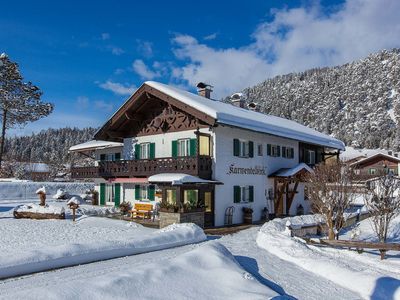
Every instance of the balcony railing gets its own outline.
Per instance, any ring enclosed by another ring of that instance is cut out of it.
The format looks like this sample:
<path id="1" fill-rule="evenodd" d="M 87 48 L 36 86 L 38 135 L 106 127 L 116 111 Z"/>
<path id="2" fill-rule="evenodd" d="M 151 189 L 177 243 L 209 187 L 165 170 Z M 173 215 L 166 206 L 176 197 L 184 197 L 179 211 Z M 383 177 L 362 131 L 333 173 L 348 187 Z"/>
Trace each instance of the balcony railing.
<path id="1" fill-rule="evenodd" d="M 183 157 L 173 158 L 171 157 L 165 158 L 135 160 L 105 161 L 99 162 L 99 166 L 89 167 L 75 167 L 71 169 L 71 175 L 73 179 L 96 178 L 134 177 L 146 177 L 161 173 L 183 173 L 199 177 L 205 179 L 210 179 L 212 171 L 212 158 L 209 156 L 196 156 L 194 157 Z"/>

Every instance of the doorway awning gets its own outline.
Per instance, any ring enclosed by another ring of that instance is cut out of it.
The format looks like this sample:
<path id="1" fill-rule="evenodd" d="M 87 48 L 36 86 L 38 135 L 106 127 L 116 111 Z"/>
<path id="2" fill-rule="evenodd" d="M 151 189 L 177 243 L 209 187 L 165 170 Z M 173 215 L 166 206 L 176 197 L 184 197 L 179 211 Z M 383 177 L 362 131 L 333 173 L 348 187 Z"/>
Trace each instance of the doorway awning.
<path id="1" fill-rule="evenodd" d="M 159 174 L 153 175 L 148 178 L 148 182 L 151 183 L 169 183 L 172 185 L 195 184 L 222 184 L 221 182 L 212 180 L 208 180 L 204 179 L 194 176 L 182 173 L 161 173 Z"/>
<path id="2" fill-rule="evenodd" d="M 306 173 L 312 173 L 313 171 L 308 165 L 304 163 L 301 163 L 292 168 L 282 168 L 271 174 L 267 177 L 278 178 L 283 178 L 294 177 L 299 174 Z"/>
<path id="3" fill-rule="evenodd" d="M 146 178 L 138 178 L 132 177 L 134 178 L 114 178 L 108 179 L 108 182 L 111 183 L 148 183 L 148 179 Z"/>

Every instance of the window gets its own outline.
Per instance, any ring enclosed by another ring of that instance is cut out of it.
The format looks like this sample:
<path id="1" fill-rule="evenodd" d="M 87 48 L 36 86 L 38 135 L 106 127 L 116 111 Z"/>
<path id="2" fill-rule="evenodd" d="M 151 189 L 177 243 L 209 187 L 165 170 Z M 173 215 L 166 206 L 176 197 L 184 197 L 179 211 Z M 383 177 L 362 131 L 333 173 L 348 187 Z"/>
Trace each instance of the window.
<path id="1" fill-rule="evenodd" d="M 140 159 L 149 159 L 150 155 L 150 143 L 144 143 L 140 144 Z"/>
<path id="2" fill-rule="evenodd" d="M 290 159 L 293 159 L 294 157 L 294 148 L 290 147 L 282 146 L 282 157 Z"/>
<path id="3" fill-rule="evenodd" d="M 254 200 L 254 187 L 252 186 L 234 186 L 234 203 L 242 203 L 253 202 Z"/>
<path id="4" fill-rule="evenodd" d="M 376 169 L 374 168 L 370 168 L 369 170 L 369 174 L 372 175 L 376 175 Z"/>
<path id="5" fill-rule="evenodd" d="M 306 155 L 307 163 L 307 164 L 314 165 L 315 163 L 315 151 L 309 150 L 306 151 L 307 157 Z"/>
<path id="6" fill-rule="evenodd" d="M 177 193 L 175 189 L 169 189 L 167 190 L 166 191 L 166 199 L 167 203 L 172 205 L 176 205 L 176 197 Z"/>
<path id="7" fill-rule="evenodd" d="M 205 212 L 212 212 L 212 193 L 210 192 L 205 192 L 204 194 L 204 198 Z"/>
<path id="8" fill-rule="evenodd" d="M 397 174 L 395 172 L 395 169 L 391 168 L 388 170 L 389 174 L 393 175 Z"/>
<path id="9" fill-rule="evenodd" d="M 198 190 L 184 190 L 183 196 L 184 198 L 184 204 L 188 205 L 190 207 L 197 207 L 198 199 Z"/>
<path id="10" fill-rule="evenodd" d="M 234 156 L 243 157 L 247 158 L 248 157 L 253 157 L 254 155 L 254 144 L 252 141 L 248 141 L 244 140 L 235 139 L 234 138 L 233 143 L 234 149 L 233 147 L 234 152 Z"/>
<path id="11" fill-rule="evenodd" d="M 154 159 L 155 157 L 155 143 L 149 143 L 145 142 L 147 143 L 143 143 L 137 144 L 135 146 L 135 159 Z"/>
<path id="12" fill-rule="evenodd" d="M 355 169 L 354 172 L 356 175 L 360 175 L 361 174 L 361 170 L 359 169 Z"/>
<path id="13" fill-rule="evenodd" d="M 190 154 L 190 139 L 181 139 L 177 141 L 178 145 L 178 156 L 189 156 Z"/>
<path id="14" fill-rule="evenodd" d="M 258 156 L 263 156 L 263 145 L 262 144 L 258 144 L 257 147 Z"/>
<path id="15" fill-rule="evenodd" d="M 211 155 L 210 142 L 210 136 L 203 135 L 199 135 L 199 155 L 204 155 L 209 156 Z"/>
<path id="16" fill-rule="evenodd" d="M 277 145 L 267 144 L 267 155 L 269 156 L 276 157 L 280 157 L 280 153 L 281 149 L 279 145 Z"/>
<path id="17" fill-rule="evenodd" d="M 135 200 L 143 201 L 154 201 L 155 199 L 155 186 L 153 185 L 135 185 Z"/>

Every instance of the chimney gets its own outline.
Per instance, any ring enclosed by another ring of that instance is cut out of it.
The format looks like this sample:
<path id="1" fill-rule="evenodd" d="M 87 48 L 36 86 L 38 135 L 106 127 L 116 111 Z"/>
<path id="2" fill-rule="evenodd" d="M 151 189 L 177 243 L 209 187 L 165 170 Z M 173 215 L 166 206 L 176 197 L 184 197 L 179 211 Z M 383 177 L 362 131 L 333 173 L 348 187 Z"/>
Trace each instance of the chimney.
<path id="1" fill-rule="evenodd" d="M 201 82 L 200 81 L 197 85 L 197 87 L 198 95 L 206 98 L 210 99 L 211 94 L 213 86 L 212 86 L 209 84 Z"/>
<path id="2" fill-rule="evenodd" d="M 249 110 L 257 112 L 260 112 L 260 105 L 259 107 L 258 103 L 252 102 L 247 105 L 247 106 Z"/>
<path id="3" fill-rule="evenodd" d="M 245 108 L 245 102 L 242 96 L 244 95 L 241 93 L 235 93 L 230 96 L 231 102 L 233 105 L 241 108 Z"/>

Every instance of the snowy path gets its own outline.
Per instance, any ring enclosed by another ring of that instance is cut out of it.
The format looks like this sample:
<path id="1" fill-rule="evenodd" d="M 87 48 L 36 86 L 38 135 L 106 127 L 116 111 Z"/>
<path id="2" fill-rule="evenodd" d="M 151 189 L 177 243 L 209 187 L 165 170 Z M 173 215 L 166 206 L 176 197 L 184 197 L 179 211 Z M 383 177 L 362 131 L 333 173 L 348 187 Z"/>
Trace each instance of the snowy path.
<path id="1" fill-rule="evenodd" d="M 285 293 L 299 299 L 360 299 L 359 295 L 353 293 L 324 279 L 302 269 L 293 264 L 282 260 L 257 246 L 255 239 L 259 228 L 255 227 L 235 234 L 222 237 L 218 241 L 228 248 L 246 271 L 250 273 L 262 283 L 281 294 Z M 0 282 L 0 299 L 22 299 L 15 295 L 17 290 L 19 295 L 28 294 L 30 290 L 40 288 L 45 289 L 66 282 L 78 280 L 85 283 L 96 282 L 96 278 L 109 274 L 117 273 L 122 274 L 142 265 L 157 263 L 162 266 L 171 260 L 200 246 L 202 244 L 194 244 L 181 247 L 105 261 L 47 272 L 6 280 Z"/>
<path id="2" fill-rule="evenodd" d="M 361 299 L 360 295 L 348 290 L 325 279 L 303 269 L 292 263 L 285 261 L 270 253 L 258 247 L 256 239 L 259 227 L 254 227 L 240 232 L 234 235 L 223 236 L 219 241 L 231 251 L 243 268 L 254 276 L 261 282 L 267 285 L 281 294 L 284 293 L 299 299 Z"/>

